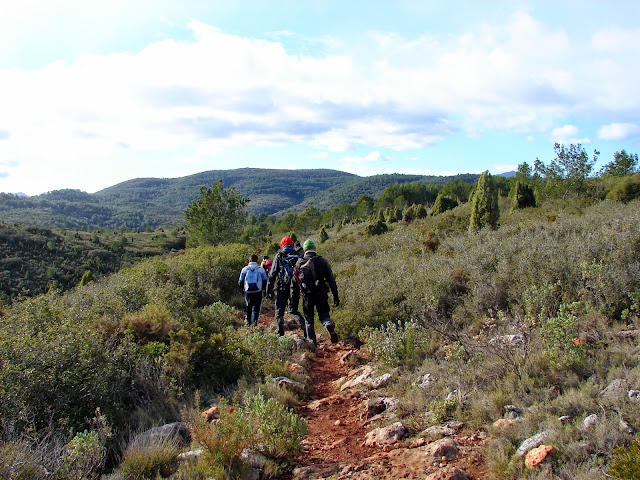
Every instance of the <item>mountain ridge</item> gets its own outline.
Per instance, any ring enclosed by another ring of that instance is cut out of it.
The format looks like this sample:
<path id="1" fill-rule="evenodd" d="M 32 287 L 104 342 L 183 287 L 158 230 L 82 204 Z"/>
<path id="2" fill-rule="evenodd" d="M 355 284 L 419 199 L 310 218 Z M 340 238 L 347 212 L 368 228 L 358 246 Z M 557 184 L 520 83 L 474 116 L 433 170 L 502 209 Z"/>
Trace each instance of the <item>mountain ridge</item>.
<path id="1" fill-rule="evenodd" d="M 453 176 L 432 176 L 401 174 L 385 174 L 366 177 L 331 169 L 308 169 L 302 170 L 247 168 L 225 170 L 212 170 L 186 176 L 173 178 L 142 177 L 125 181 L 93 193 L 70 189 L 54 190 L 40 195 L 24 197 L 0 193 L 0 214 L 5 221 L 33 225 L 79 229 L 125 228 L 139 231 L 148 226 L 152 228 L 167 227 L 183 223 L 185 208 L 199 196 L 201 187 L 209 187 L 218 180 L 222 180 L 225 188 L 232 187 L 251 199 L 246 208 L 251 214 L 283 215 L 290 212 L 299 212 L 312 205 L 321 210 L 331 209 L 342 203 L 352 203 L 363 194 L 376 198 L 390 185 L 417 182 L 444 184 L 459 178 L 472 183 L 477 179 L 478 174 L 464 174 Z"/>

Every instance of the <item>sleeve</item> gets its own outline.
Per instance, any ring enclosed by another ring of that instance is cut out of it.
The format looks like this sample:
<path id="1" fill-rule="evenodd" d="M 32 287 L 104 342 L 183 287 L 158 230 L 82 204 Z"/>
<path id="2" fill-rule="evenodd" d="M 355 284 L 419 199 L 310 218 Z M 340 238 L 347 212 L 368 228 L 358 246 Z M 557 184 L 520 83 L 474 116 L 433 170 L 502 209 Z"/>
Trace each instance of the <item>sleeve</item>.
<path id="1" fill-rule="evenodd" d="M 265 269 L 262 267 L 260 267 L 259 270 L 259 272 L 263 281 L 267 281 L 268 279 Z"/>
<path id="2" fill-rule="evenodd" d="M 240 274 L 238 281 L 238 285 L 242 287 L 246 274 L 246 268 L 243 268 Z"/>
<path id="3" fill-rule="evenodd" d="M 332 294 L 334 302 L 339 300 L 337 285 L 334 275 L 330 266 L 328 262 L 323 258 L 324 275 Z"/>

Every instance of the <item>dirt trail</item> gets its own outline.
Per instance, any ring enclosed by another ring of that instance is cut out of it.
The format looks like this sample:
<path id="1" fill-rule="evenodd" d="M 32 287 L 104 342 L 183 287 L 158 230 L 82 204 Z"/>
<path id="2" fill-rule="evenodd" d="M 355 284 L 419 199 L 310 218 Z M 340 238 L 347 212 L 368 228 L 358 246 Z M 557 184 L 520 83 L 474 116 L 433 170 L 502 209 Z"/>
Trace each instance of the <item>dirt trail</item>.
<path id="1" fill-rule="evenodd" d="M 290 478 L 294 480 L 329 478 L 335 480 L 368 480 L 384 478 L 461 480 L 465 478 L 471 480 L 483 478 L 486 470 L 481 450 L 487 437 L 476 432 L 452 436 L 459 447 L 459 452 L 454 459 L 434 458 L 428 452 L 428 442 L 399 442 L 391 447 L 365 446 L 365 435 L 375 427 L 365 425 L 367 418 L 367 399 L 370 392 L 356 389 L 341 392 L 336 386 L 336 381 L 349 375 L 353 368 L 342 358 L 350 351 L 357 352 L 357 348 L 343 342 L 331 344 L 326 333 L 320 330 L 318 337 L 319 344 L 314 354 L 314 359 L 308 366 L 312 394 L 295 411 L 307 421 L 309 432 L 303 443 L 304 453 L 298 458 L 297 465 Z M 259 322 L 267 328 L 273 328 L 273 311 L 266 311 Z"/>

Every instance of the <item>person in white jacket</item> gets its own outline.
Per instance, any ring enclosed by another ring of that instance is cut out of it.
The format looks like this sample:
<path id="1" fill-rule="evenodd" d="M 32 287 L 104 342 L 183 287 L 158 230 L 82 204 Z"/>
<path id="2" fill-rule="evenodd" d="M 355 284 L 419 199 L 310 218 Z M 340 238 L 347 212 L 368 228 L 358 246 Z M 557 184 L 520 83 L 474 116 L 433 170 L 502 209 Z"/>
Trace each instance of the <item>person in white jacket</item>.
<path id="1" fill-rule="evenodd" d="M 262 283 L 267 281 L 267 276 L 265 270 L 257 264 L 258 259 L 258 255 L 254 254 L 250 257 L 248 265 L 243 268 L 238 279 L 238 285 L 242 287 L 245 295 L 246 311 L 245 319 L 247 327 L 257 327 L 261 307 L 262 297 Z"/>

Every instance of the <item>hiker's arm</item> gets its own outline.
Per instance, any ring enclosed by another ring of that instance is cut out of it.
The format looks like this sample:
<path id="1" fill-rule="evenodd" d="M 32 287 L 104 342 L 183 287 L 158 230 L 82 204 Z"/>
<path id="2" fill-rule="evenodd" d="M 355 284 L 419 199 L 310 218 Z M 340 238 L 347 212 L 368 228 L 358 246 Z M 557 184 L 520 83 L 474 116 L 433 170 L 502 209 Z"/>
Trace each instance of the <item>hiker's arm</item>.
<path id="1" fill-rule="evenodd" d="M 245 269 L 243 269 L 240 274 L 238 281 L 238 286 L 242 287 L 243 285 L 244 280 L 246 275 L 246 273 Z"/>
<path id="2" fill-rule="evenodd" d="M 338 293 L 337 284 L 333 273 L 329 263 L 325 260 L 324 264 L 325 268 L 325 279 L 326 279 L 332 294 L 334 302 L 334 305 L 338 306 L 340 302 Z"/>

